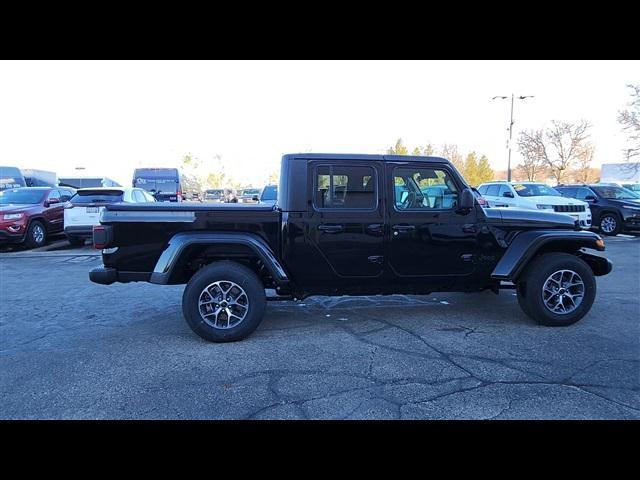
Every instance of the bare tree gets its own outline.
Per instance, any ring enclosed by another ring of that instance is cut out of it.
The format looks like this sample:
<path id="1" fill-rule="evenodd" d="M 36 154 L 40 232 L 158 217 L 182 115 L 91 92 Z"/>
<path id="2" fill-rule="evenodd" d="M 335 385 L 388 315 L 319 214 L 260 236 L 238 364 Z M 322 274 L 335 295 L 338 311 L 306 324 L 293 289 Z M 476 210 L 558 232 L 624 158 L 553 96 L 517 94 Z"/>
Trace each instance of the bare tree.
<path id="1" fill-rule="evenodd" d="M 589 183 L 595 180 L 595 173 L 591 166 L 595 149 L 594 145 L 586 145 L 582 150 L 576 162 L 576 168 L 574 174 L 575 180 L 582 183 Z"/>
<path id="2" fill-rule="evenodd" d="M 451 161 L 458 171 L 463 172 L 464 170 L 464 160 L 463 155 L 459 153 L 457 145 L 453 144 L 443 144 L 441 151 L 441 156 Z"/>
<path id="3" fill-rule="evenodd" d="M 517 142 L 518 149 L 524 159 L 522 163 L 517 166 L 519 173 L 529 181 L 536 181 L 536 176 L 544 170 L 545 164 L 543 130 L 533 130 L 520 132 Z"/>
<path id="4" fill-rule="evenodd" d="M 630 108 L 620 111 L 618 115 L 618 121 L 621 125 L 623 131 L 628 135 L 628 146 L 624 150 L 626 161 L 631 162 L 629 167 L 636 171 L 640 166 L 640 84 L 638 85 L 626 85 L 632 90 L 631 97 L 631 101 L 628 105 Z"/>

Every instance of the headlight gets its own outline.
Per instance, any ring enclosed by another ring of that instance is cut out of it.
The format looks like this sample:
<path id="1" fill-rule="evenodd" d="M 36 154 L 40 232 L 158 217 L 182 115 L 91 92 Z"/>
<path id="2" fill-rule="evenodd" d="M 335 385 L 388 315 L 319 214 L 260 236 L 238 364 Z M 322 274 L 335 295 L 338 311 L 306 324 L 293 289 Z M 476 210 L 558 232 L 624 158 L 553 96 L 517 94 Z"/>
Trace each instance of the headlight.
<path id="1" fill-rule="evenodd" d="M 549 209 L 553 210 L 554 209 L 553 205 L 536 204 L 537 208 L 540 209 L 544 210 Z"/>
<path id="2" fill-rule="evenodd" d="M 24 216 L 23 215 L 22 213 L 17 213 L 15 214 L 5 214 L 4 216 L 4 220 L 15 220 L 20 219 Z"/>
<path id="3" fill-rule="evenodd" d="M 626 209 L 627 209 L 633 210 L 640 211 L 640 207 L 633 206 L 629 205 L 623 205 L 622 207 Z"/>

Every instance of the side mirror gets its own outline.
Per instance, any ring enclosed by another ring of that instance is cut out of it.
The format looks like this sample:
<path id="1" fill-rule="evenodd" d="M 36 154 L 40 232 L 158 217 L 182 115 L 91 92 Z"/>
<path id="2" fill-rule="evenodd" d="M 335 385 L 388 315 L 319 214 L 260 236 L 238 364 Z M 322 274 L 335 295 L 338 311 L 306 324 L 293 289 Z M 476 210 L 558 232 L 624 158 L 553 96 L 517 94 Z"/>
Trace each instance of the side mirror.
<path id="1" fill-rule="evenodd" d="M 514 196 L 512 192 L 508 191 L 503 193 L 503 197 L 514 198 Z"/>
<path id="2" fill-rule="evenodd" d="M 61 202 L 60 198 L 53 198 L 44 202 L 44 206 L 47 207 L 48 207 L 55 204 L 60 204 Z"/>
<path id="3" fill-rule="evenodd" d="M 471 189 L 466 188 L 461 193 L 460 200 L 458 210 L 466 210 L 466 211 L 470 210 L 474 207 L 475 201 L 475 197 Z"/>
<path id="4" fill-rule="evenodd" d="M 259 199 L 258 195 L 254 195 L 252 198 L 252 200 L 258 202 L 259 200 Z"/>

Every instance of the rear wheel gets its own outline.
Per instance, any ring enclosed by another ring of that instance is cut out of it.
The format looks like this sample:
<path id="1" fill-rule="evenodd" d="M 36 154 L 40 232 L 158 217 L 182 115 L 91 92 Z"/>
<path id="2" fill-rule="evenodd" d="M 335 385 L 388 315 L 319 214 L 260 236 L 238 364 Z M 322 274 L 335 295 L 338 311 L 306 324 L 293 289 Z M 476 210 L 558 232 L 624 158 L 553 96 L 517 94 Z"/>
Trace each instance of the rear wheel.
<path id="1" fill-rule="evenodd" d="M 29 248 L 33 248 L 40 247 L 44 245 L 46 241 L 46 230 L 43 224 L 39 221 L 33 221 L 29 226 L 26 236 L 25 241 L 25 246 Z"/>
<path id="2" fill-rule="evenodd" d="M 613 236 L 617 235 L 621 230 L 622 224 L 619 216 L 613 213 L 605 213 L 600 219 L 600 229 L 602 233 L 606 235 Z"/>
<path id="3" fill-rule="evenodd" d="M 240 340 L 252 333 L 259 325 L 264 315 L 266 306 L 266 297 L 263 284 L 252 270 L 235 262 L 223 261 L 214 263 L 202 268 L 192 277 L 184 291 L 182 302 L 183 314 L 190 328 L 197 334 L 206 340 L 214 342 L 228 342 Z"/>
<path id="4" fill-rule="evenodd" d="M 578 257 L 567 253 L 554 252 L 545 254 L 535 259 L 526 272 L 518 285 L 518 301 L 524 313 L 540 324 L 550 326 L 568 326 L 578 321 L 588 313 L 594 301 L 596 292 L 596 283 L 594 274 L 588 264 Z"/>

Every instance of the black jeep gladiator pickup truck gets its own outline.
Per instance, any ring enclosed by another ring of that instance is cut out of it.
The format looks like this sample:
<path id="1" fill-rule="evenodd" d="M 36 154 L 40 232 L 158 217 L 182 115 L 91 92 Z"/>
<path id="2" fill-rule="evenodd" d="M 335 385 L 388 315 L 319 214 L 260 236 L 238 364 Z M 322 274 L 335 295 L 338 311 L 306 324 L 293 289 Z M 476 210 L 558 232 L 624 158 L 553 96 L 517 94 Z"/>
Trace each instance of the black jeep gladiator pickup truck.
<path id="1" fill-rule="evenodd" d="M 552 326 L 569 325 L 581 319 L 590 309 L 596 294 L 595 276 L 607 275 L 612 269 L 610 261 L 584 249 L 604 250 L 604 241 L 595 233 L 581 230 L 570 215 L 514 209 L 482 209 L 469 186 L 448 160 L 442 158 L 385 155 L 292 154 L 283 156 L 277 205 L 205 204 L 117 204 L 106 206 L 92 235 L 95 247 L 103 250 L 103 265 L 90 271 L 90 279 L 97 283 L 144 281 L 159 284 L 187 284 L 182 299 L 183 314 L 192 330 L 206 340 L 220 342 L 240 340 L 255 330 L 264 316 L 267 298 L 264 289 L 274 289 L 278 298 L 300 299 L 314 295 L 425 294 L 438 291 L 470 292 L 515 287 L 522 311 L 539 323 Z"/>

